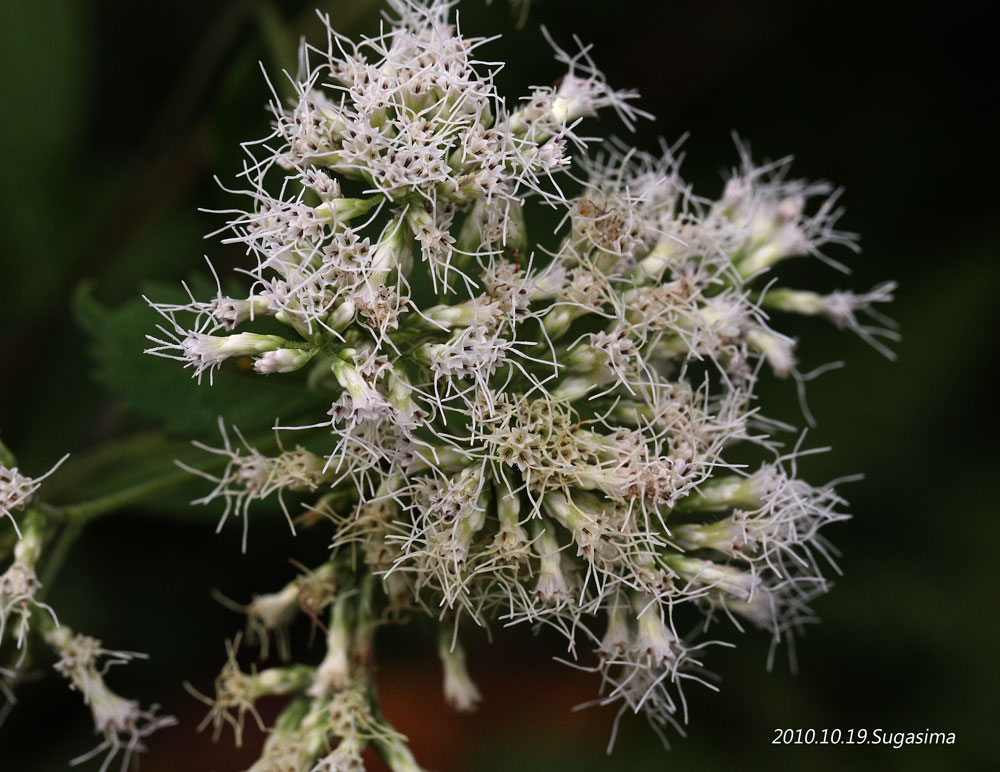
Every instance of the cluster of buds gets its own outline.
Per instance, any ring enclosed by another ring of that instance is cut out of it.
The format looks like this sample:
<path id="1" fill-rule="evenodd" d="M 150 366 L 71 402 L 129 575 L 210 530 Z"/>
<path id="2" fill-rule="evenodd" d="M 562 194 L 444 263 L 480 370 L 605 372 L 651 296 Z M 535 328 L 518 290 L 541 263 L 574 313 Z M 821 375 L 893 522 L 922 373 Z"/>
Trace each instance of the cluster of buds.
<path id="1" fill-rule="evenodd" d="M 774 271 L 782 261 L 855 240 L 836 229 L 835 193 L 828 187 L 787 179 L 788 161 L 757 167 L 745 151 L 717 200 L 697 197 L 681 178 L 674 148 L 650 155 L 615 142 L 594 158 L 576 129 L 579 121 L 611 107 L 627 125 L 642 113 L 630 104 L 634 93 L 611 90 L 586 51 L 556 54 L 567 69 L 558 87 L 538 87 L 510 111 L 492 83 L 496 66 L 474 58 L 484 40 L 464 37 L 450 18 L 452 1 L 390 0 L 394 14 L 381 34 L 355 45 L 330 27 L 325 47 L 303 46 L 295 103 L 273 103 L 274 132 L 248 149 L 243 175 L 249 206 L 229 217 L 225 241 L 241 244 L 254 263 L 241 270 L 253 280 L 245 296 L 153 305 L 165 320 L 149 352 L 179 360 L 199 377 L 234 357 L 249 358 L 260 375 L 297 373 L 305 387 L 328 394 L 330 409 L 305 427 L 331 435 L 269 458 L 243 441 L 207 449 L 229 460 L 202 503 L 219 500 L 245 520 L 250 503 L 269 496 L 304 495 L 310 523 L 333 523 L 331 561 L 244 608 L 260 639 L 279 634 L 279 654 L 289 654 L 283 631 L 301 610 L 326 631 L 327 654 L 318 666 L 290 665 L 242 674 L 231 651 L 207 720 L 241 734 L 243 718 L 262 694 L 294 695 L 270 735 L 253 772 L 359 770 L 361 748 L 374 744 L 395 772 L 418 769 L 401 738 L 379 715 L 369 675 L 373 636 L 378 624 L 420 611 L 440 621 L 445 696 L 459 710 L 479 701 L 457 633 L 460 622 L 547 625 L 564 632 L 575 657 L 580 641 L 590 641 L 604 690 L 599 702 L 646 714 L 657 728 L 683 721 L 684 682 L 705 680 L 697 634 L 716 618 L 765 629 L 777 644 L 811 617 L 807 602 L 827 587 L 822 571 L 831 554 L 819 530 L 846 516 L 832 486 L 811 486 L 795 476 L 795 452 L 750 470 L 730 460 L 732 446 L 756 444 L 765 458 L 778 454 L 773 425 L 757 416 L 756 387 L 765 365 L 779 377 L 797 375 L 794 339 L 775 329 L 765 309 L 823 315 L 876 343 L 893 329 L 861 325 L 856 314 L 891 298 L 891 284 L 865 295 L 809 293 L 775 286 Z M 530 242 L 525 210 L 533 202 L 565 214 L 551 246 Z M 245 330 L 267 316 L 268 334 Z"/>

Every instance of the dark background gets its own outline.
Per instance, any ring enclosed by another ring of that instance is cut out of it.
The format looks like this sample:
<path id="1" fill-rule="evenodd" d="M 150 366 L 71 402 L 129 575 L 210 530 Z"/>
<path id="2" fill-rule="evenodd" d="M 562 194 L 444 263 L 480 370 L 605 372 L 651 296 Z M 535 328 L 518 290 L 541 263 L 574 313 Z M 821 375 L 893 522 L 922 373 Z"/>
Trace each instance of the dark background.
<path id="1" fill-rule="evenodd" d="M 565 46 L 579 33 L 616 87 L 636 87 L 656 121 L 641 125 L 634 141 L 644 148 L 688 132 L 686 173 L 703 195 L 718 193 L 722 169 L 736 162 L 730 131 L 749 139 L 758 158 L 796 155 L 796 173 L 845 186 L 843 227 L 862 234 L 863 255 L 836 254 L 855 270 L 847 280 L 816 262 L 791 265 L 785 274 L 804 287 L 865 289 L 886 278 L 901 284 L 892 312 L 905 333 L 896 364 L 818 322 L 790 326 L 800 338 L 804 369 L 843 358 L 849 365 L 810 384 L 809 402 L 820 423 L 807 442 L 835 450 L 809 460 L 804 473 L 817 482 L 860 471 L 866 478 L 844 489 L 856 518 L 832 531 L 845 576 L 815 607 L 824 620 L 800 642 L 798 676 L 781 661 L 766 673 L 766 639 L 741 635 L 738 650 L 716 650 L 710 664 L 721 677 L 721 694 L 692 689 L 689 734 L 666 753 L 640 720 L 627 720 L 615 754 L 604 756 L 611 716 L 597 709 L 568 712 L 597 689 L 592 678 L 548 661 L 558 644 L 502 631 L 495 646 L 473 640 L 469 661 L 486 699 L 477 716 L 456 716 L 444 707 L 430 638 L 390 629 L 381 641 L 379 681 L 387 715 L 407 734 L 424 766 L 444 772 L 509 770 L 988 769 L 998 766 L 998 571 L 996 357 L 999 263 L 995 28 L 969 4 L 758 2 L 536 2 L 522 31 L 504 4 L 470 1 L 460 7 L 467 34 L 504 34 L 486 56 L 508 60 L 500 90 L 512 98 L 560 76 L 537 27 L 544 23 Z M 218 223 L 196 209 L 231 205 L 211 180 L 237 172 L 238 143 L 266 132 L 266 88 L 257 65 L 288 66 L 295 38 L 317 25 L 302 3 L 140 3 L 37 0 L 3 3 L 0 32 L 2 182 L 0 186 L 0 428 L 26 471 L 38 473 L 62 455 L 145 426 L 94 381 L 86 337 L 69 309 L 72 290 L 86 279 L 95 279 L 97 299 L 113 306 L 136 296 L 144 279 L 178 280 L 200 270 L 203 251 L 223 266 L 236 258 L 202 236 Z M 278 516 L 255 519 L 248 554 L 240 556 L 238 526 L 212 534 L 216 513 L 164 500 L 93 523 L 75 549 L 50 597 L 63 621 L 120 648 L 149 652 L 152 660 L 115 671 L 111 685 L 123 694 L 161 702 L 181 723 L 155 736 L 141 769 L 232 772 L 250 765 L 261 738 L 252 732 L 241 752 L 194 731 L 202 708 L 179 687 L 185 679 L 206 691 L 241 620 L 211 599 L 208 587 L 242 601 L 292 578 L 287 556 L 315 563 L 326 540 L 291 539 Z M 56 676 L 24 686 L 20 704 L 0 733 L 0 770 L 26 772 L 57 770 L 92 743 L 88 715 Z M 776 747 L 775 728 L 955 731 L 955 747 Z M 342 32 L 375 31 L 378 6 L 354 0 L 324 3 Z M 775 383 L 764 390 L 766 413 L 802 424 L 792 387 Z M 307 645 L 308 627 L 294 630 L 299 650 Z M 611 119 L 599 130 L 622 131 Z"/>

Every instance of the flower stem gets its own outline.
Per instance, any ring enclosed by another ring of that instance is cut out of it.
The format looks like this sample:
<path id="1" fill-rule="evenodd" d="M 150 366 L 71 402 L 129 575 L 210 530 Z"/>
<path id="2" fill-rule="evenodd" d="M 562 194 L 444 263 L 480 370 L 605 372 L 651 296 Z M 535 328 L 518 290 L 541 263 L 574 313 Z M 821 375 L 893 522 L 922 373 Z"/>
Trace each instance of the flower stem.
<path id="1" fill-rule="evenodd" d="M 106 495 L 75 504 L 61 507 L 58 511 L 69 525 L 81 525 L 98 516 L 143 500 L 154 494 L 191 480 L 191 474 L 182 470 L 173 470 L 168 473 L 160 475 Z M 220 464 L 224 461 L 220 459 L 204 466 L 205 471 Z"/>

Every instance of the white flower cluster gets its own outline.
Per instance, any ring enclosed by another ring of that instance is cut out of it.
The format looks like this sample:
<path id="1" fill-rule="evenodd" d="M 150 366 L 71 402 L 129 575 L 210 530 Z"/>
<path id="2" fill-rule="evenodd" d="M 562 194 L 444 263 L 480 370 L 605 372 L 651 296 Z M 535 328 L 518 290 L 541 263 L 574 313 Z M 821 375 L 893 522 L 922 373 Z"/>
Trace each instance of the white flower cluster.
<path id="1" fill-rule="evenodd" d="M 774 426 L 756 414 L 755 389 L 764 362 L 778 377 L 796 373 L 795 341 L 772 327 L 766 309 L 824 315 L 876 343 L 892 329 L 860 325 L 856 314 L 891 298 L 891 284 L 864 295 L 810 293 L 774 287 L 773 270 L 784 259 L 855 241 L 837 230 L 833 191 L 787 178 L 788 162 L 755 167 L 744 150 L 718 201 L 697 197 L 681 179 L 673 149 L 650 155 L 614 142 L 594 159 L 575 130 L 579 121 L 611 106 L 627 124 L 638 115 L 629 92 L 611 90 L 585 50 L 556 56 L 568 68 L 557 87 L 538 87 L 510 111 L 493 87 L 496 66 L 474 58 L 484 40 L 464 38 L 450 18 L 452 2 L 392 0 L 394 16 L 382 34 L 355 44 L 329 29 L 325 47 L 304 46 L 295 104 L 273 103 L 275 130 L 249 150 L 243 176 L 248 208 L 230 213 L 225 240 L 243 245 L 251 259 L 247 296 L 154 305 L 166 321 L 149 352 L 180 360 L 198 376 L 237 356 L 263 375 L 309 369 L 302 387 L 329 393 L 330 411 L 302 429 L 326 429 L 333 439 L 271 457 L 223 438 L 228 465 L 202 503 L 219 499 L 245 519 L 250 502 L 284 492 L 312 493 L 305 521 L 335 523 L 332 562 L 245 609 L 263 640 L 285 628 L 300 609 L 313 617 L 330 606 L 326 659 L 316 668 L 293 666 L 242 675 L 232 657 L 218 684 L 210 720 L 236 728 L 261 694 L 297 694 L 271 734 L 257 770 L 358 770 L 360 748 L 374 743 L 395 771 L 417 768 L 405 746 L 374 712 L 365 678 L 375 625 L 405 610 L 422 610 L 441 621 L 446 695 L 458 709 L 471 709 L 479 699 L 455 634 L 459 622 L 548 625 L 565 632 L 575 657 L 581 640 L 591 642 L 605 691 L 599 701 L 646 714 L 659 727 L 684 719 L 683 683 L 705 680 L 696 633 L 717 617 L 765 628 L 776 642 L 810 617 L 808 601 L 826 587 L 820 563 L 830 559 L 821 528 L 845 517 L 832 487 L 813 487 L 795 477 L 794 453 L 751 471 L 729 461 L 732 445 L 755 444 L 775 455 Z M 550 248 L 529 240 L 525 209 L 533 201 L 562 211 L 562 226 Z M 235 331 L 265 318 L 269 332 Z"/>

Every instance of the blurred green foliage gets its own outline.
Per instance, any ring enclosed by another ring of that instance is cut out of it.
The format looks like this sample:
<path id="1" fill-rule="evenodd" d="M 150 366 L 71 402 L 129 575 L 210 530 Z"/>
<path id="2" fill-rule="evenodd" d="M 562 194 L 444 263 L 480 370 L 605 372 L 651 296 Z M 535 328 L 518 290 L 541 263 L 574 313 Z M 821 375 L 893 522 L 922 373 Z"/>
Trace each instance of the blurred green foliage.
<path id="1" fill-rule="evenodd" d="M 510 62 L 499 77 L 502 92 L 515 96 L 559 76 L 537 27 L 544 23 L 563 44 L 579 33 L 616 87 L 637 86 L 658 121 L 640 127 L 635 141 L 644 148 L 689 131 L 687 175 L 705 193 L 718 191 L 720 167 L 735 163 L 730 130 L 750 139 L 758 157 L 797 155 L 796 173 L 845 185 L 846 227 L 862 234 L 865 252 L 847 279 L 815 261 L 789 265 L 785 277 L 804 286 L 865 288 L 884 278 L 899 280 L 900 361 L 890 364 L 860 343 L 809 319 L 797 323 L 805 369 L 842 358 L 849 364 L 809 384 L 808 401 L 820 424 L 806 441 L 835 450 L 803 461 L 807 478 L 824 480 L 864 471 L 865 479 L 844 489 L 857 517 L 831 534 L 842 553 L 843 579 L 816 607 L 824 621 L 799 643 L 799 675 L 764 671 L 767 642 L 747 634 L 737 651 L 714 654 L 723 693 L 691 690 L 690 733 L 667 754 L 639 723 L 627 721 L 614 756 L 602 754 L 611 716 L 566 713 L 565 707 L 597 686 L 585 676 L 546 662 L 553 644 L 501 633 L 499 647 L 473 646 L 470 661 L 488 702 L 479 718 L 448 718 L 438 694 L 430 642 L 391 630 L 383 644 L 386 711 L 426 754 L 426 765 L 446 770 L 875 769 L 991 769 L 1000 764 L 995 727 L 1000 717 L 997 542 L 996 333 L 1000 320 L 995 143 L 998 126 L 990 27 L 972 3 L 918 9 L 908 4 L 760 2 L 583 3 L 538 0 L 522 31 L 504 3 L 461 5 L 462 25 L 470 34 L 505 34 L 486 54 Z M 295 412 L 310 405 L 289 382 L 225 371 L 212 388 L 197 385 L 170 363 L 137 356 L 155 319 L 136 298 L 203 271 L 202 248 L 223 270 L 242 256 L 200 236 L 220 225 L 218 216 L 198 212 L 232 205 L 210 178 L 232 179 L 240 168 L 239 142 L 265 134 L 267 89 L 257 61 L 273 72 L 294 62 L 294 42 L 318 26 L 303 2 L 129 4 L 110 0 L 35 0 L 4 3 L 0 28 L 0 144 L 4 151 L 0 206 L 4 299 L 0 307 L 0 429 L 27 472 L 40 472 L 68 450 L 80 457 L 103 441 L 141 431 L 111 478 L 93 479 L 85 462 L 52 481 L 54 496 L 72 502 L 153 466 L 193 457 L 186 435 L 211 436 L 219 412 L 248 430 L 270 426 L 271 393 Z M 193 735 L 200 709 L 178 686 L 185 678 L 205 687 L 240 621 L 207 595 L 212 586 L 242 601 L 291 577 L 286 557 L 313 563 L 327 548 L 322 540 L 294 539 L 276 512 L 255 512 L 248 554 L 240 556 L 238 527 L 211 535 L 218 511 L 186 508 L 178 495 L 90 525 L 50 597 L 69 622 L 117 647 L 148 651 L 154 664 L 122 669 L 113 686 L 163 702 L 182 722 L 156 739 L 143 770 L 237 770 L 254 756 Z M 0 739 L 0 770 L 58 770 L 92 742 L 86 712 L 55 678 L 28 684 Z M 769 743 L 779 727 L 956 731 L 953 748 L 776 747 Z M 320 3 L 345 33 L 375 29 L 379 7 L 359 0 Z M 802 425 L 794 387 L 778 382 L 762 399 L 767 414 Z"/>

